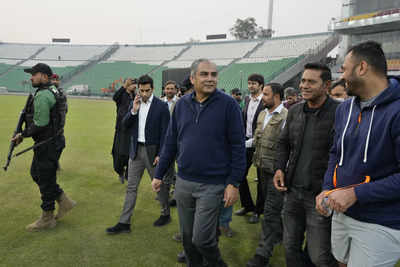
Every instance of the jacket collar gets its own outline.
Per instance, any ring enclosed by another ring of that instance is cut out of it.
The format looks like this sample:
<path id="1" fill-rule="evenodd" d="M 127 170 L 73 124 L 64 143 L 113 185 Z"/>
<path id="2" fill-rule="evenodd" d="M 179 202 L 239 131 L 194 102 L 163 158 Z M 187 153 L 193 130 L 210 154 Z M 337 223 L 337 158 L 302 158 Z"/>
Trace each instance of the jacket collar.
<path id="1" fill-rule="evenodd" d="M 336 103 L 339 103 L 335 100 L 334 100 L 328 96 L 327 97 L 327 98 L 320 108 L 319 107 L 315 113 L 315 115 L 319 116 L 320 113 L 322 112 L 322 113 L 329 109 L 330 106 Z M 304 111 L 305 105 L 307 105 L 307 103 L 308 102 L 304 101 L 302 103 L 302 113 L 306 113 Z"/>

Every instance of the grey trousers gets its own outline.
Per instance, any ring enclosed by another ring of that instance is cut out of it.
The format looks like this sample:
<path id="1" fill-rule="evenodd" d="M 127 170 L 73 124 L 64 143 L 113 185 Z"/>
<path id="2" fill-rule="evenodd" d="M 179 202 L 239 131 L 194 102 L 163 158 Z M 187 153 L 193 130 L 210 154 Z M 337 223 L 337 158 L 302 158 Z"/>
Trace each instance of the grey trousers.
<path id="1" fill-rule="evenodd" d="M 177 176 L 175 194 L 177 205 L 181 232 L 182 232 L 183 245 L 187 260 L 187 267 L 203 267 L 203 258 L 208 262 L 209 266 L 223 266 L 217 240 L 217 232 L 216 234 L 220 208 L 224 193 L 225 185 L 204 184 L 188 181 Z"/>
<path id="2" fill-rule="evenodd" d="M 137 194 L 140 182 L 146 168 L 151 180 L 154 176 L 154 169 L 153 162 L 150 162 L 147 153 L 145 146 L 139 144 L 136 158 L 133 160 L 129 158 L 128 169 L 128 182 L 125 200 L 121 216 L 119 221 L 120 223 L 129 224 L 136 204 Z M 169 202 L 168 204 L 169 196 L 169 184 L 163 183 L 162 182 L 160 190 L 157 194 L 161 205 L 161 215 L 170 215 Z"/>

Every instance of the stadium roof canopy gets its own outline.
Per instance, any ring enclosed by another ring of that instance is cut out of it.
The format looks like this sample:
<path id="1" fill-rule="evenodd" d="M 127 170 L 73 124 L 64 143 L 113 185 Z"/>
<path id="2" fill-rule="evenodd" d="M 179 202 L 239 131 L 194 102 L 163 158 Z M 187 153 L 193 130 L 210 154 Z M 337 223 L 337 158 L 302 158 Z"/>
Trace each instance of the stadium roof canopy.
<path id="1" fill-rule="evenodd" d="M 367 18 L 356 19 L 354 20 L 333 22 L 331 26 L 334 31 L 341 34 L 364 34 L 384 32 L 396 31 L 400 29 L 400 13 L 386 15 Z"/>

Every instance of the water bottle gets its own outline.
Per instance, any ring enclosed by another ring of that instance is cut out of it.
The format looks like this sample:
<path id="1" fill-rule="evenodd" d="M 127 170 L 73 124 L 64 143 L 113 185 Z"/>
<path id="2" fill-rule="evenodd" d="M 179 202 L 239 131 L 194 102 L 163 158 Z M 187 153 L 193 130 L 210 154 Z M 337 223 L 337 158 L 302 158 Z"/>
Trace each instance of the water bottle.
<path id="1" fill-rule="evenodd" d="M 332 215 L 333 211 L 328 205 L 327 202 L 328 202 L 328 198 L 329 197 L 325 196 L 322 202 L 322 207 L 325 209 L 326 213 L 324 216 L 329 217 Z"/>

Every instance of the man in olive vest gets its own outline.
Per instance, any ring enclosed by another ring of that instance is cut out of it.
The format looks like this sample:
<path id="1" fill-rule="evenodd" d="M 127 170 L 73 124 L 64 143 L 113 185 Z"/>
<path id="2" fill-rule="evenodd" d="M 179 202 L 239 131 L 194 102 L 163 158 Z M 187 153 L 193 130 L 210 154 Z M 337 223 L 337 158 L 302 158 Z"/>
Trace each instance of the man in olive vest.
<path id="1" fill-rule="evenodd" d="M 284 89 L 279 83 L 269 83 L 263 89 L 262 100 L 266 108 L 259 115 L 257 121 L 257 127 L 253 138 L 246 141 L 246 147 L 255 147 L 255 152 L 253 156 L 253 164 L 260 169 L 261 177 L 259 180 L 262 184 L 263 191 L 265 195 L 264 212 L 264 216 L 262 220 L 262 230 L 259 245 L 256 249 L 256 254 L 247 264 L 248 267 L 263 267 L 268 265 L 269 259 L 272 255 L 274 245 L 282 240 L 282 225 L 280 213 L 282 208 L 283 198 L 282 193 L 275 188 L 273 183 L 274 169 L 274 165 L 276 154 L 277 142 L 281 131 L 284 127 L 288 111 L 281 102 L 284 95 Z"/>

